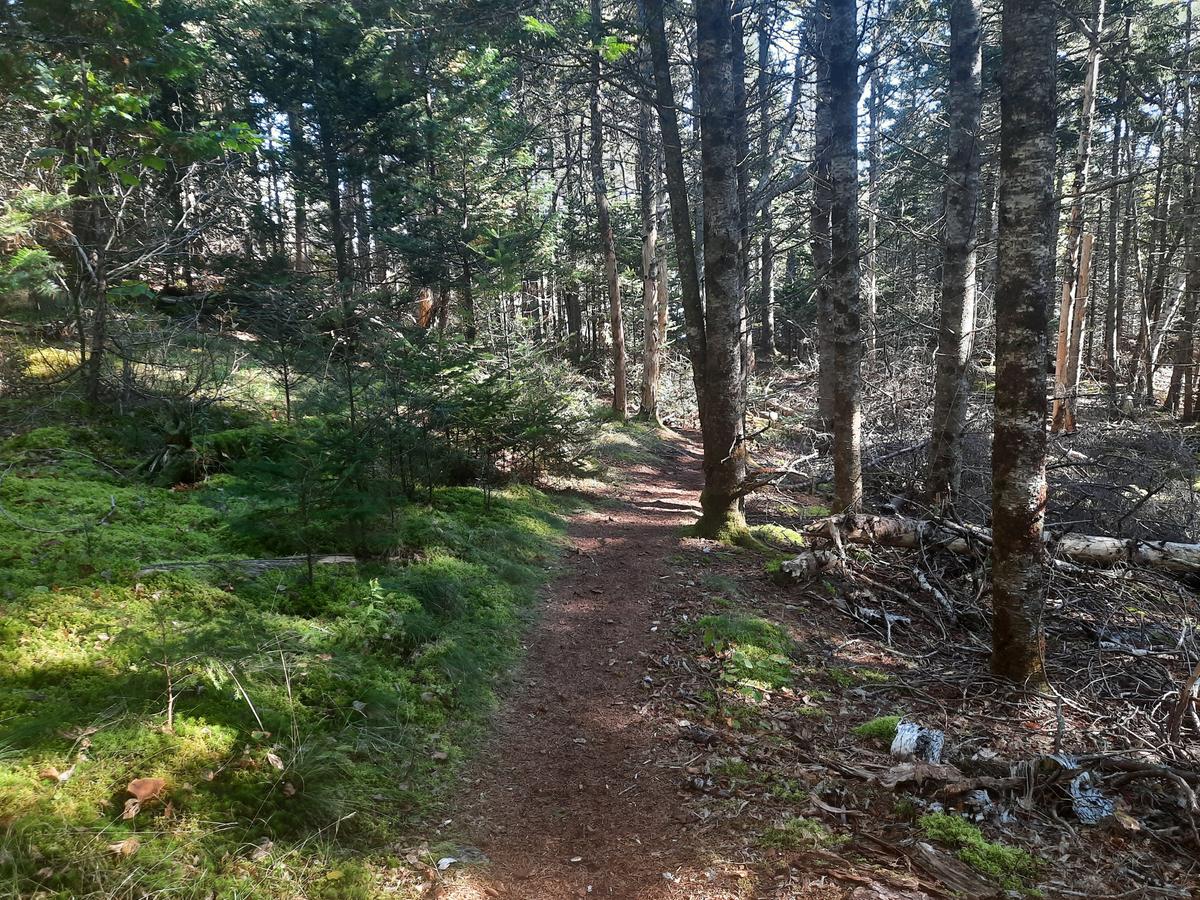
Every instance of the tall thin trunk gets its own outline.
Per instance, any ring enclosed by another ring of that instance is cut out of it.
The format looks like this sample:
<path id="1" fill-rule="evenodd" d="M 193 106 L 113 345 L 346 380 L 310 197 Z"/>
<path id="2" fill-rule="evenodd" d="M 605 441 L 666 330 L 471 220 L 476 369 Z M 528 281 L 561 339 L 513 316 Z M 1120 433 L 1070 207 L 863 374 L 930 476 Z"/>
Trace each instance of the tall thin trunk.
<path id="1" fill-rule="evenodd" d="M 833 457 L 835 501 L 841 510 L 857 510 L 862 501 L 861 441 L 861 363 L 863 348 L 861 313 L 857 116 L 859 97 L 856 0 L 831 0 L 828 47 L 830 94 L 830 169 L 832 196 L 830 216 L 831 254 L 829 285 L 834 351 L 833 422 Z"/>
<path id="2" fill-rule="evenodd" d="M 291 183 L 294 212 L 293 231 L 294 235 L 293 264 L 295 269 L 302 272 L 307 269 L 307 213 L 306 196 L 301 184 L 299 174 L 302 163 L 304 142 L 303 125 L 298 110 L 290 109 L 287 114 L 288 119 L 289 152 L 291 167 Z"/>
<path id="3" fill-rule="evenodd" d="M 673 235 L 687 339 L 700 420 L 704 423 L 706 386 L 705 381 L 707 346 L 704 305 L 699 278 L 695 239 L 692 229 L 688 190 L 675 96 L 671 76 L 662 0 L 643 0 L 642 12 L 651 53 L 656 103 L 659 120 Z"/>
<path id="4" fill-rule="evenodd" d="M 1081 255 L 1081 239 L 1084 222 L 1084 207 L 1089 181 L 1091 149 L 1096 93 L 1101 57 L 1101 43 L 1105 12 L 1105 0 L 1096 0 L 1096 11 L 1090 39 L 1084 82 L 1078 146 L 1075 159 L 1072 189 L 1074 195 L 1068 225 L 1067 237 L 1062 266 L 1062 299 L 1060 305 L 1056 362 L 1055 397 L 1051 427 L 1053 431 L 1074 431 L 1077 390 L 1072 372 L 1078 372 L 1080 336 L 1084 320 L 1083 311 L 1086 300 L 1079 290 Z"/>
<path id="5" fill-rule="evenodd" d="M 745 387 L 742 364 L 739 246 L 740 239 L 737 164 L 736 109 L 732 60 L 733 33 L 729 0 L 696 0 L 697 60 L 704 211 L 704 251 L 706 359 L 705 372 L 706 393 L 703 426 L 703 462 L 705 485 L 701 500 L 703 512 L 696 531 L 701 535 L 714 536 L 745 528 L 740 507 L 746 472 L 746 449 L 743 428 Z"/>
<path id="6" fill-rule="evenodd" d="M 477 326 L 473 284 L 473 262 L 470 249 L 464 245 L 460 250 L 461 270 L 460 292 L 462 313 L 464 325 L 464 337 L 468 344 L 474 343 L 477 337 Z"/>
<path id="7" fill-rule="evenodd" d="M 338 152 L 331 126 L 325 114 L 318 114 L 318 127 L 326 186 L 326 200 L 329 210 L 330 233 L 334 247 L 337 282 L 344 284 L 350 280 L 352 274 L 347 246 L 346 230 L 343 215 L 343 207 L 341 183 L 341 169 Z"/>
<path id="8" fill-rule="evenodd" d="M 734 131 L 737 173 L 739 240 L 738 245 L 739 273 L 738 277 L 740 334 L 743 377 L 748 377 L 753 370 L 753 336 L 751 331 L 747 297 L 750 269 L 749 263 L 750 241 L 749 175 L 750 159 L 746 80 L 745 22 L 750 3 L 746 0 L 732 0 L 732 73 L 734 97 Z"/>
<path id="9" fill-rule="evenodd" d="M 866 351 L 869 360 L 876 353 L 878 292 L 877 261 L 879 185 L 879 137 L 882 97 L 883 70 L 880 60 L 876 59 L 873 63 L 870 80 L 871 96 L 868 108 L 868 195 L 867 206 L 868 218 L 863 277 L 863 286 L 865 303 Z M 878 22 L 874 30 L 874 49 L 878 51 L 882 37 L 881 26 Z"/>
<path id="10" fill-rule="evenodd" d="M 1117 402 L 1117 388 L 1119 361 L 1118 354 L 1118 277 L 1124 277 L 1124 272 L 1118 267 L 1118 219 L 1121 207 L 1120 187 L 1117 183 L 1120 171 L 1122 135 L 1128 86 L 1125 73 L 1122 67 L 1113 121 L 1110 173 L 1113 184 L 1109 192 L 1109 213 L 1107 223 L 1108 246 L 1107 251 L 1108 287 L 1104 319 L 1103 354 L 1104 378 L 1110 403 L 1115 406 Z M 1127 39 L 1131 20 L 1127 17 L 1125 21 L 1125 32 Z"/>
<path id="11" fill-rule="evenodd" d="M 592 35 L 596 48 L 591 56 L 591 70 L 592 80 L 590 102 L 591 164 L 597 214 L 597 223 L 604 262 L 605 279 L 607 284 L 612 341 L 613 381 L 613 411 L 616 418 L 623 420 L 627 414 L 626 354 L 616 253 L 609 209 L 604 161 L 604 140 L 601 110 L 601 52 L 600 43 L 603 37 L 603 26 L 600 0 L 591 0 L 591 19 Z"/>
<path id="12" fill-rule="evenodd" d="M 945 224 L 942 246 L 941 305 L 930 456 L 926 484 L 927 496 L 932 500 L 951 503 L 960 490 L 962 470 L 962 440 L 969 394 L 969 368 L 975 328 L 977 219 L 980 166 L 979 133 L 982 100 L 981 81 L 981 50 L 978 0 L 953 0 L 950 10 L 950 79 L 945 106 L 950 121 L 945 194 Z"/>
<path id="13" fill-rule="evenodd" d="M 774 259 L 773 218 L 771 199 L 767 198 L 763 201 L 760 222 L 759 297 L 758 351 L 767 362 L 775 355 L 774 286 Z M 758 145 L 759 163 L 759 183 L 762 188 L 766 187 L 771 174 L 770 51 L 769 19 L 765 12 L 760 15 L 758 30 L 758 57 L 757 96 L 760 126 Z"/>
<path id="14" fill-rule="evenodd" d="M 1043 614 L 1047 569 L 1043 539 L 1046 493 L 1046 423 L 1045 360 L 1048 314 L 1054 281 L 1056 77 L 1056 7 L 1041 0 L 1002 0 L 1001 178 L 996 305 L 996 369 L 992 496 L 993 530 L 992 569 L 992 672 L 1015 681 L 1038 687 L 1045 682 Z"/>
<path id="15" fill-rule="evenodd" d="M 829 279 L 831 262 L 830 217 L 832 201 L 831 158 L 831 101 L 830 92 L 828 3 L 823 0 L 812 8 L 810 44 L 813 48 L 816 91 L 813 133 L 814 151 L 810 214 L 810 238 L 817 320 L 818 368 L 818 416 L 824 429 L 829 427 L 834 417 L 834 347 Z"/>
<path id="16" fill-rule="evenodd" d="M 658 221 L 655 186 L 659 160 L 653 144 L 651 132 L 651 109 L 649 103 L 642 103 L 639 108 L 638 127 L 638 151 L 636 173 L 642 229 L 641 266 L 642 272 L 643 328 L 643 372 L 640 405 L 638 417 L 650 421 L 659 422 L 658 396 L 659 390 L 661 349 L 658 325 L 658 283 L 661 278 L 658 250 Z"/>
<path id="17" fill-rule="evenodd" d="M 372 261 L 370 212 L 367 202 L 367 192 L 363 177 L 357 174 L 352 177 L 351 185 L 354 201 L 354 222 L 356 241 L 355 268 L 356 276 L 362 285 L 368 286 L 372 279 L 373 266 Z"/>

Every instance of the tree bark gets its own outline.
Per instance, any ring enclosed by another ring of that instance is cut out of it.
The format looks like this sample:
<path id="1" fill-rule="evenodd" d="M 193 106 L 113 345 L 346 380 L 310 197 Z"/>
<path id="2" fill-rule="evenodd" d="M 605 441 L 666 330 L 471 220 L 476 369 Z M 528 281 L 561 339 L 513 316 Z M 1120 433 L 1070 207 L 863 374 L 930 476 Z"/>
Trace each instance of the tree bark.
<path id="1" fill-rule="evenodd" d="M 616 253 L 608 202 L 604 160 L 604 140 L 601 110 L 601 54 L 600 43 L 603 37 L 603 27 L 600 0 L 591 0 L 591 19 L 592 35 L 595 46 L 591 59 L 592 84 L 590 102 L 591 164 L 597 214 L 597 223 L 601 244 L 608 295 L 614 372 L 612 410 L 618 420 L 624 420 L 627 414 L 626 354 Z"/>
<path id="2" fill-rule="evenodd" d="M 866 354 L 869 361 L 874 357 L 877 345 L 878 280 L 876 247 L 878 238 L 879 170 L 879 131 L 882 103 L 883 68 L 880 59 L 875 59 L 873 65 L 870 79 L 871 97 L 868 109 L 868 193 L 867 208 L 868 216 L 864 270 L 864 288 L 866 327 Z M 874 30 L 873 49 L 878 52 L 882 40 L 881 25 L 877 22 Z"/>
<path id="3" fill-rule="evenodd" d="M 1071 209 L 1063 261 L 1062 298 L 1060 306 L 1056 363 L 1055 396 L 1051 426 L 1053 431 L 1074 431 L 1077 390 L 1071 375 L 1072 370 L 1078 371 L 1078 355 L 1081 344 L 1080 335 L 1084 320 L 1083 311 L 1086 301 L 1079 284 L 1081 263 L 1081 240 L 1084 221 L 1084 205 L 1089 182 L 1093 124 L 1101 55 L 1101 42 L 1105 11 L 1105 0 L 1096 0 L 1096 8 L 1085 72 L 1079 137 L 1072 188 L 1075 195 Z"/>
<path id="4" fill-rule="evenodd" d="M 697 26 L 697 62 L 704 212 L 705 333 L 706 337 L 705 381 L 706 389 L 703 435 L 705 485 L 701 500 L 703 514 L 695 530 L 703 536 L 725 535 L 745 528 L 740 507 L 746 471 L 746 451 L 743 428 L 744 400 L 740 274 L 740 232 L 737 169 L 736 103 L 734 93 L 732 57 L 733 33 L 729 0 L 697 0 L 695 7 Z"/>
<path id="5" fill-rule="evenodd" d="M 979 133 L 982 99 L 979 9 L 977 0 L 953 0 L 950 10 L 950 79 L 945 106 L 950 121 L 945 196 L 945 223 L 942 246 L 941 304 L 930 457 L 926 483 L 927 498 L 934 502 L 952 503 L 961 488 L 962 462 L 962 439 L 969 395 L 969 365 L 975 335 L 977 219 L 980 167 Z"/>
<path id="6" fill-rule="evenodd" d="M 655 198 L 655 184 L 659 160 L 653 144 L 651 132 L 651 110 L 648 103 L 642 103 L 639 108 L 637 169 L 636 174 L 642 230 L 641 265 L 642 271 L 643 331 L 643 372 L 638 419 L 656 422 L 660 421 L 658 396 L 659 390 L 661 350 L 658 322 L 658 284 L 662 275 L 660 270 L 658 250 L 658 219 Z"/>
<path id="7" fill-rule="evenodd" d="M 817 319 L 818 383 L 818 417 L 823 428 L 830 427 L 834 416 L 834 346 L 829 279 L 831 262 L 830 219 L 832 201 L 831 154 L 831 107 L 829 61 L 829 6 L 827 0 L 821 0 L 813 6 L 811 15 L 810 44 L 814 59 L 814 74 L 816 94 L 813 131 L 814 153 L 810 214 L 810 241 Z"/>
<path id="8" fill-rule="evenodd" d="M 996 307 L 996 368 L 992 498 L 993 516 L 992 598 L 993 610 L 992 672 L 1014 681 L 1039 686 L 1045 681 L 1042 616 L 1046 586 L 1046 566 L 1043 536 L 1046 495 L 1046 396 L 1044 372 L 1049 304 L 1054 274 L 1056 79 L 1056 7 L 1041 0 L 1002 0 L 1001 180 Z"/>
<path id="9" fill-rule="evenodd" d="M 830 210 L 831 260 L 829 283 L 834 351 L 833 422 L 834 499 L 841 510 L 857 511 L 862 499 L 861 434 L 861 364 L 863 345 L 861 316 L 857 112 L 860 92 L 858 78 L 858 32 L 855 0 L 831 0 L 828 44 L 830 95 L 830 172 L 833 197 Z"/>
<path id="10" fill-rule="evenodd" d="M 775 353 L 774 292 L 774 262 L 773 219 L 771 199 L 767 198 L 763 202 L 760 221 L 759 298 L 759 311 L 758 351 L 765 361 L 770 361 Z M 764 11 L 760 16 L 758 30 L 758 56 L 757 95 L 760 125 L 758 145 L 760 187 L 765 188 L 770 178 L 772 157 L 770 142 L 771 135 L 770 94 L 770 37 L 768 17 Z"/>
<path id="11" fill-rule="evenodd" d="M 659 118 L 676 260 L 680 283 L 689 357 L 692 367 L 699 416 L 702 426 L 705 418 L 705 381 L 707 346 L 704 303 L 701 293 L 694 235 L 692 229 L 688 190 L 675 96 L 671 76 L 662 0 L 643 0 L 642 13 L 651 54 L 657 112 Z"/>
<path id="12" fill-rule="evenodd" d="M 1117 183 L 1119 177 L 1123 126 L 1128 87 L 1126 77 L 1122 68 L 1113 120 L 1110 174 L 1113 183 L 1109 193 L 1109 214 L 1107 222 L 1108 246 L 1107 250 L 1108 286 L 1104 317 L 1103 353 L 1104 379 L 1110 404 L 1116 406 L 1119 361 L 1118 352 L 1118 277 L 1124 277 L 1125 273 L 1118 263 L 1120 256 L 1118 249 L 1118 219 L 1121 207 L 1120 187 Z M 1128 39 L 1129 21 L 1127 17 L 1125 25 Z"/>

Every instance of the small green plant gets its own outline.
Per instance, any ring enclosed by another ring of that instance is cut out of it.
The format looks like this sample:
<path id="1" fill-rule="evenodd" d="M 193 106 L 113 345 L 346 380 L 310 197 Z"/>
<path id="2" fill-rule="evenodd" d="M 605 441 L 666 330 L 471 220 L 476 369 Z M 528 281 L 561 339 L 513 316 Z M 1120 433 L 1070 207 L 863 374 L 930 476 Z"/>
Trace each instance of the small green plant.
<path id="1" fill-rule="evenodd" d="M 918 826 L 925 837 L 955 849 L 957 857 L 982 874 L 995 880 L 1007 890 L 1024 890 L 1028 881 L 1035 877 L 1041 866 L 1040 861 L 1026 851 L 987 840 L 978 827 L 957 816 L 944 813 L 931 813 L 919 818 Z"/>
<path id="2" fill-rule="evenodd" d="M 885 744 L 890 744 L 894 740 L 901 717 L 897 715 L 893 715 L 874 718 L 855 727 L 852 733 L 865 740 L 876 741 Z"/>
<path id="3" fill-rule="evenodd" d="M 721 680 L 751 697 L 759 697 L 766 691 L 777 689 L 792 682 L 791 661 L 789 655 L 793 645 L 790 637 L 778 626 L 762 618 L 733 614 L 704 616 L 697 625 L 702 629 L 705 647 L 711 652 L 724 657 Z"/>
<path id="4" fill-rule="evenodd" d="M 729 757 L 721 760 L 713 769 L 716 773 L 725 777 L 733 779 L 745 780 L 749 778 L 751 773 L 749 765 L 745 760 L 735 757 Z"/>
<path id="5" fill-rule="evenodd" d="M 893 805 L 893 811 L 897 818 L 902 820 L 911 822 L 917 818 L 918 812 L 918 808 L 912 799 L 906 798 L 897 798 Z"/>
<path id="6" fill-rule="evenodd" d="M 764 832 L 759 839 L 759 843 L 762 847 L 782 850 L 800 850 L 832 847 L 844 841 L 844 837 L 834 834 L 820 821 L 803 817 L 791 817 Z"/>
<path id="7" fill-rule="evenodd" d="M 795 779 L 781 778 L 772 782 L 769 791 L 772 797 L 784 802 L 791 803 L 805 802 L 809 800 L 810 794 L 810 788 L 801 781 Z"/>

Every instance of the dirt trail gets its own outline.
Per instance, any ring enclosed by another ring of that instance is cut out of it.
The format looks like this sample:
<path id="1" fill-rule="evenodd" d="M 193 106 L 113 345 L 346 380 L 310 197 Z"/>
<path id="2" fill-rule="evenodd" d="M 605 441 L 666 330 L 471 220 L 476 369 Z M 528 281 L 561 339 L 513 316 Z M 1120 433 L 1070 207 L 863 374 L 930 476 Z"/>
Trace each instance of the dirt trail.
<path id="1" fill-rule="evenodd" d="M 619 506 L 608 503 L 576 517 L 569 526 L 570 544 L 563 570 L 550 587 L 543 615 L 529 639 L 527 658 L 498 716 L 496 733 L 473 772 L 456 822 L 490 859 L 490 864 L 450 873 L 437 896 L 447 898 L 499 897 L 526 900 L 589 897 L 649 898 L 730 896 L 715 883 L 722 877 L 708 870 L 680 800 L 680 773 L 660 764 L 674 735 L 642 710 L 649 692 L 645 683 L 648 658 L 666 649 L 656 622 L 661 600 L 672 588 L 668 559 L 679 547 L 681 526 L 696 519 L 701 480 L 698 450 L 675 442 L 654 462 L 623 465 Z"/>

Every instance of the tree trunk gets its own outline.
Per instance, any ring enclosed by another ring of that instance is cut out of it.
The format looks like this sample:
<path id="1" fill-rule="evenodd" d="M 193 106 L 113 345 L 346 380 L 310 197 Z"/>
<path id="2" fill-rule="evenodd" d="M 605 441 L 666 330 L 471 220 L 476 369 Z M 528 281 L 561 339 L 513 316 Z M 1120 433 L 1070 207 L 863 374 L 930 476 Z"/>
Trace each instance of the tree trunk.
<path id="1" fill-rule="evenodd" d="M 1105 13 L 1105 0 L 1096 0 L 1096 11 L 1090 39 L 1084 82 L 1079 138 L 1072 189 L 1074 193 L 1063 260 L 1062 296 L 1059 317 L 1054 403 L 1051 427 L 1053 431 L 1074 431 L 1077 390 L 1071 375 L 1072 370 L 1078 371 L 1079 334 L 1084 322 L 1083 308 L 1087 302 L 1080 285 L 1081 257 L 1081 240 L 1084 221 L 1084 206 L 1089 180 L 1095 98 L 1100 66 L 1102 33 Z"/>
<path id="2" fill-rule="evenodd" d="M 769 362 L 776 352 L 775 341 L 773 269 L 774 265 L 773 220 L 771 198 L 763 201 L 760 221 L 759 310 L 758 350 L 764 361 Z M 765 12 L 760 15 L 758 31 L 758 58 L 757 97 L 760 125 L 758 146 L 759 160 L 759 186 L 766 189 L 771 172 L 770 62 L 770 46 L 769 19 Z"/>
<path id="3" fill-rule="evenodd" d="M 745 27 L 747 11 L 750 5 L 749 0 L 733 0 L 731 56 L 735 114 L 734 123 L 735 151 L 736 155 L 739 234 L 738 246 L 739 262 L 739 276 L 738 280 L 740 333 L 743 378 L 748 378 L 754 367 L 753 339 L 747 298 L 750 274 L 749 259 L 750 242 L 749 173 L 750 158 L 746 82 Z"/>
<path id="4" fill-rule="evenodd" d="M 615 246 L 609 210 L 604 162 L 604 141 L 601 111 L 601 54 L 600 43 L 603 37 L 603 26 L 600 0 L 591 0 L 591 20 L 592 36 L 596 47 L 591 58 L 592 81 L 590 102 L 591 166 L 597 213 L 597 223 L 601 244 L 608 295 L 614 372 L 612 409 L 615 417 L 624 421 L 627 413 L 626 354 Z"/>
<path id="5" fill-rule="evenodd" d="M 1127 100 L 1127 81 L 1122 67 L 1114 117 L 1110 172 L 1113 183 L 1109 193 L 1109 214 L 1107 222 L 1108 247 L 1107 252 L 1108 274 L 1108 293 L 1105 306 L 1103 348 L 1104 379 L 1110 404 L 1116 407 L 1119 360 L 1117 309 L 1118 311 L 1118 277 L 1124 277 L 1125 273 L 1118 267 L 1118 219 L 1121 207 L 1120 186 L 1116 183 L 1119 177 L 1124 113 Z M 1129 19 L 1125 18 L 1126 37 L 1128 37 Z"/>
<path id="6" fill-rule="evenodd" d="M 287 113 L 288 119 L 289 149 L 291 168 L 291 182 L 294 212 L 293 228 L 294 232 L 293 265 L 297 272 L 307 271 L 307 212 L 306 199 L 298 175 L 302 163 L 304 139 L 302 122 L 298 111 L 291 109 Z"/>
<path id="7" fill-rule="evenodd" d="M 1001 95 L 1001 175 L 996 306 L 996 360 L 995 417 L 993 447 L 992 672 L 1035 687 L 1045 683 L 1042 616 L 1046 586 L 1046 566 L 1043 535 L 1046 495 L 1046 420 L 1045 359 L 1049 305 L 1054 274 L 1056 79 L 1057 8 L 1040 0 L 1003 0 Z"/>
<path id="8" fill-rule="evenodd" d="M 330 231 L 334 247 L 336 273 L 337 281 L 344 286 L 352 277 L 347 246 L 341 189 L 341 169 L 336 146 L 330 123 L 325 115 L 318 115 L 318 128 L 326 185 L 326 199 L 329 209 Z"/>
<path id="9" fill-rule="evenodd" d="M 835 500 L 840 510 L 856 511 L 862 502 L 861 437 L 861 366 L 863 339 L 860 311 L 860 265 L 857 118 L 859 96 L 856 0 L 831 0 L 828 43 L 831 120 L 830 174 L 832 183 L 831 226 L 830 306 L 834 347 L 833 455 Z"/>
<path id="10" fill-rule="evenodd" d="M 813 6 L 810 43 L 814 56 L 816 94 L 813 132 L 814 150 L 810 219 L 811 254 L 817 317 L 818 385 L 818 415 L 823 429 L 831 426 L 834 414 L 834 347 L 829 279 L 831 262 L 830 219 L 832 201 L 831 158 L 831 99 L 830 95 L 828 2 L 823 0 Z"/>
<path id="11" fill-rule="evenodd" d="M 703 513 L 696 532 L 705 536 L 725 535 L 745 528 L 740 508 L 746 471 L 746 450 L 743 431 L 745 386 L 742 369 L 739 204 L 737 179 L 736 118 L 732 58 L 733 33 L 729 0 L 697 0 L 695 7 L 697 26 L 697 61 L 704 211 L 705 333 L 706 337 L 705 380 L 706 390 L 703 426 L 703 466 L 706 480 L 701 500 Z"/>
<path id="12" fill-rule="evenodd" d="M 642 103 L 639 108 L 638 131 L 637 181 L 642 229 L 641 260 L 644 340 L 643 345 L 643 376 L 638 419 L 659 422 L 658 401 L 661 351 L 658 323 L 658 283 L 661 277 L 658 250 L 658 220 L 655 193 L 655 183 L 659 160 L 652 143 L 651 126 L 651 110 L 648 103 Z"/>
<path id="13" fill-rule="evenodd" d="M 878 239 L 879 169 L 879 130 L 882 107 L 882 87 L 884 76 L 881 60 L 875 59 L 870 78 L 871 96 L 868 111 L 868 193 L 867 209 L 868 216 L 864 272 L 864 287 L 866 326 L 866 352 L 868 361 L 875 356 L 877 341 L 877 326 L 878 288 L 876 244 Z M 877 21 L 874 31 L 873 49 L 878 50 L 882 41 L 881 26 Z"/>
<path id="14" fill-rule="evenodd" d="M 692 226 L 682 144 L 671 76 L 662 0 L 643 0 L 642 13 L 651 53 L 657 111 L 659 119 L 672 229 L 687 339 L 700 420 L 703 426 L 705 416 L 705 381 L 707 346 L 704 304 L 701 292 L 695 242 Z"/>
<path id="15" fill-rule="evenodd" d="M 977 220 L 980 167 L 979 130 L 981 114 L 981 51 L 978 0 L 953 0 L 950 11 L 950 79 L 945 106 L 950 121 L 945 196 L 945 223 L 942 247 L 941 304 L 930 457 L 926 485 L 928 499 L 951 504 L 961 489 L 962 441 L 970 389 L 969 370 L 975 329 Z"/>
<path id="16" fill-rule="evenodd" d="M 1188 227 L 1190 232 L 1184 268 L 1186 272 L 1184 318 L 1176 359 L 1177 366 L 1183 366 L 1182 381 L 1182 416 L 1185 422 L 1193 421 L 1195 416 L 1194 402 L 1195 336 L 1195 325 L 1198 305 L 1200 301 L 1200 169 L 1196 169 L 1193 179 Z"/>

